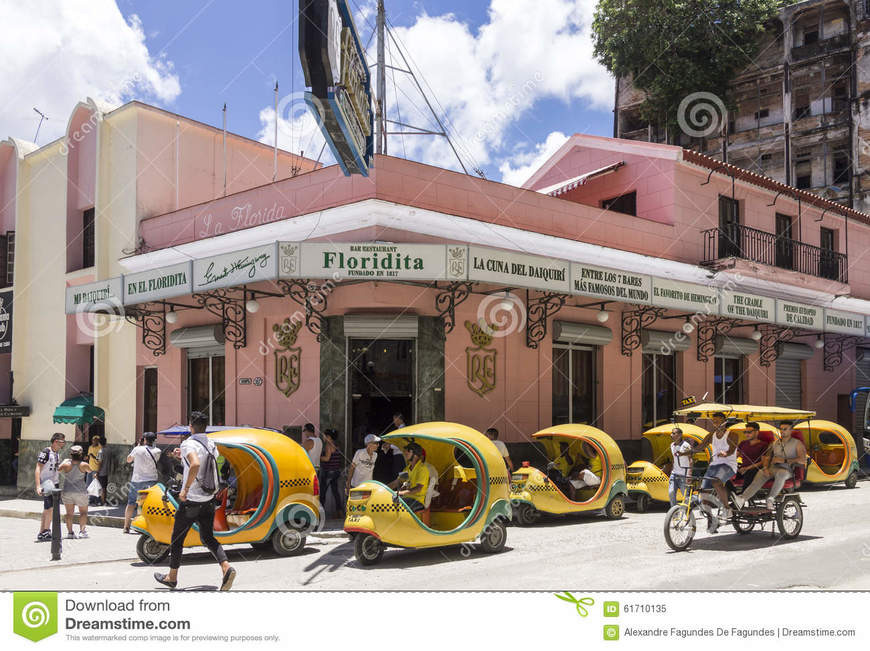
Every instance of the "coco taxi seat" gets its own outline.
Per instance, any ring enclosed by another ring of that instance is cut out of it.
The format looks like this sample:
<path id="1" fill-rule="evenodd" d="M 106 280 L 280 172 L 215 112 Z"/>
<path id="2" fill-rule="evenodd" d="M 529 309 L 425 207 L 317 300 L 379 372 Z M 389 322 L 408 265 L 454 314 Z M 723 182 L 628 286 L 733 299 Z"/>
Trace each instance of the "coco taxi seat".
<path id="1" fill-rule="evenodd" d="M 219 505 L 215 510 L 213 522 L 214 531 L 219 532 L 228 531 L 229 529 L 226 514 L 227 500 L 228 498 L 227 489 L 225 488 L 220 491 L 216 497 L 216 500 Z"/>

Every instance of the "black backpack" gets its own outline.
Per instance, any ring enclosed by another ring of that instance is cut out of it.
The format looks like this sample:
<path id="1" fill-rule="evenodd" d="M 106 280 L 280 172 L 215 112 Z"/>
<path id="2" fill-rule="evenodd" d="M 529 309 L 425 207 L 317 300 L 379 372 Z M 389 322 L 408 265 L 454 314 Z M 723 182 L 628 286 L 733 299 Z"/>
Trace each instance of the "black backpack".
<path id="1" fill-rule="evenodd" d="M 216 460 L 211 453 L 207 444 L 200 438 L 195 435 L 190 438 L 200 444 L 206 450 L 206 457 L 199 475 L 197 478 L 204 493 L 213 494 L 217 492 L 218 488 L 218 476 Z"/>

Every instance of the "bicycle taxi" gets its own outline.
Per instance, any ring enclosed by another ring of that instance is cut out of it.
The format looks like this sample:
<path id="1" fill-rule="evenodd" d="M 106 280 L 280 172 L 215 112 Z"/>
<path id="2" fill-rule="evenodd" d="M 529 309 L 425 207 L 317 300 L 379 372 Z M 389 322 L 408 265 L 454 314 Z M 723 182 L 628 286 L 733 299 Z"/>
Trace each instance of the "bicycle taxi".
<path id="1" fill-rule="evenodd" d="M 798 536 L 803 526 L 803 503 L 797 491 L 805 478 L 805 464 L 801 463 L 794 468 L 792 477 L 786 481 L 782 491 L 776 498 L 772 509 L 768 508 L 763 497 L 774 481 L 770 480 L 763 485 L 763 490 L 740 509 L 734 501 L 734 489 L 742 486 L 742 480 L 737 476 L 728 481 L 729 504 L 724 506 L 731 509 L 732 515 L 729 523 L 719 520 L 720 524 L 731 524 L 738 534 L 747 534 L 757 526 L 763 529 L 766 524 L 775 523 L 780 535 L 787 540 Z M 682 500 L 667 512 L 664 525 L 664 535 L 669 546 L 676 551 L 684 551 L 692 544 L 697 527 L 696 518 L 703 517 L 711 524 L 713 518 L 719 518 L 719 512 L 723 505 L 719 504 L 711 489 L 701 488 L 703 472 L 693 473 Z M 815 416 L 815 412 L 770 406 L 738 405 L 727 405 L 707 403 L 676 411 L 674 416 L 681 416 L 692 422 L 701 419 L 712 419 L 714 415 L 721 412 L 734 423 L 730 426 L 740 432 L 745 430 L 745 423 L 753 421 L 760 422 L 763 432 L 775 435 L 771 431 L 770 422 L 789 421 L 805 421 Z M 796 425 L 791 435 L 806 445 L 803 431 Z"/>

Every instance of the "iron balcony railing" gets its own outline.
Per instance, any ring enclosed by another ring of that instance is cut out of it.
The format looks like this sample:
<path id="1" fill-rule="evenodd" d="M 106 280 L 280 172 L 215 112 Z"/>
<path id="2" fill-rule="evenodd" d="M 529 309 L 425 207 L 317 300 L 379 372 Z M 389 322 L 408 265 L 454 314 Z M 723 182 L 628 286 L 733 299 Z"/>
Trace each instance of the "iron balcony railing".
<path id="1" fill-rule="evenodd" d="M 704 259 L 701 264 L 711 264 L 717 260 L 730 257 L 734 257 L 845 283 L 848 283 L 848 272 L 847 255 L 742 225 L 735 224 L 704 231 Z"/>

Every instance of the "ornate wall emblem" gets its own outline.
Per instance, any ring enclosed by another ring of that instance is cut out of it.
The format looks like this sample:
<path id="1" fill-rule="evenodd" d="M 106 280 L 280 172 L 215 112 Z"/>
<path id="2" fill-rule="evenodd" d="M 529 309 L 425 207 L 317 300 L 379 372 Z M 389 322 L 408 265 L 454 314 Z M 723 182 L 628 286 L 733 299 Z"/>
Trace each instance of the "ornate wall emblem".
<path id="1" fill-rule="evenodd" d="M 301 347 L 294 347 L 303 322 L 291 322 L 290 318 L 285 318 L 283 322 L 272 326 L 278 344 L 274 353 L 275 359 L 275 383 L 278 390 L 288 397 L 298 389 L 301 383 Z"/>
<path id="2" fill-rule="evenodd" d="M 466 347 L 467 361 L 467 384 L 471 390 L 482 396 L 495 388 L 496 384 L 496 350 L 488 347 L 492 341 L 497 326 L 484 324 L 483 328 L 479 324 L 466 320 L 465 325 L 469 332 L 474 346 Z"/>
<path id="3" fill-rule="evenodd" d="M 467 271 L 466 270 L 467 248 L 463 246 L 458 246 L 454 247 L 448 247 L 447 252 L 447 273 L 449 278 L 454 279 L 462 279 L 466 278 Z"/>
<path id="4" fill-rule="evenodd" d="M 299 244 L 290 242 L 279 242 L 279 263 L 280 273 L 283 275 L 295 276 L 298 272 L 299 264 Z"/>

